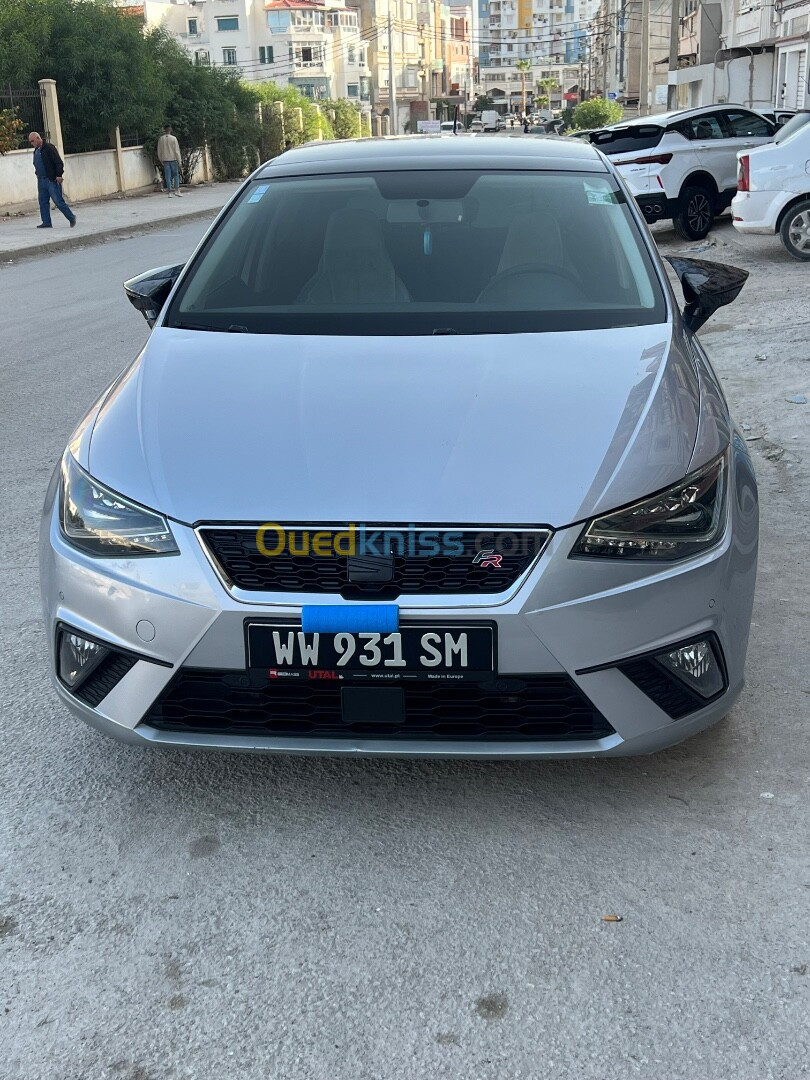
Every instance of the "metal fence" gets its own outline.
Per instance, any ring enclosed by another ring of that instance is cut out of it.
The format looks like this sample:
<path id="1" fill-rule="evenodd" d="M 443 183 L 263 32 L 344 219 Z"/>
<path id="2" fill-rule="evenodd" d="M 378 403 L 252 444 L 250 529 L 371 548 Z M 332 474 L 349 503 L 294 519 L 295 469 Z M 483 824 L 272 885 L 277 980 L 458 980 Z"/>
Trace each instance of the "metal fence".
<path id="1" fill-rule="evenodd" d="M 23 123 L 18 135 L 18 148 L 28 148 L 27 138 L 30 131 L 38 131 L 47 140 L 50 136 L 45 126 L 44 91 L 39 87 L 21 90 L 15 89 L 10 86 L 0 87 L 0 111 L 10 110 Z"/>

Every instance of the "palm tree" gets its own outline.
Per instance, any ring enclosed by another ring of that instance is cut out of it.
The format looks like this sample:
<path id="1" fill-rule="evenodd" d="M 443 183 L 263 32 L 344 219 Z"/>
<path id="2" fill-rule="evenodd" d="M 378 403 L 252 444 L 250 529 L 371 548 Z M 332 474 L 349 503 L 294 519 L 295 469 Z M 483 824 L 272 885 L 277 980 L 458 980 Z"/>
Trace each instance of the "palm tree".
<path id="1" fill-rule="evenodd" d="M 519 73 L 521 78 L 522 110 L 522 114 L 526 116 L 526 76 L 531 70 L 531 64 L 530 59 L 522 58 L 517 60 L 515 66 Z"/>
<path id="2" fill-rule="evenodd" d="M 553 78 L 546 78 L 538 81 L 537 85 L 538 95 L 538 104 L 542 107 L 546 107 L 550 109 L 551 105 L 551 90 L 556 88 L 557 84 L 557 80 Z"/>

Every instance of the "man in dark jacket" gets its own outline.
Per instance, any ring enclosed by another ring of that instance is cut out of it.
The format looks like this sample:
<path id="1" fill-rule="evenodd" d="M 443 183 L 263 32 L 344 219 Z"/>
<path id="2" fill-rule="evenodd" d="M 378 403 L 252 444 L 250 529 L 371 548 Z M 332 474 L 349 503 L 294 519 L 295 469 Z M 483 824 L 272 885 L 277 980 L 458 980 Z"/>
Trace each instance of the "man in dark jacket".
<path id="1" fill-rule="evenodd" d="M 51 199 L 69 222 L 72 229 L 76 224 L 76 216 L 65 201 L 62 189 L 64 164 L 55 146 L 44 140 L 38 132 L 32 131 L 27 138 L 34 151 L 34 167 L 37 178 L 39 206 L 42 222 L 37 228 L 52 228 L 50 205 Z"/>

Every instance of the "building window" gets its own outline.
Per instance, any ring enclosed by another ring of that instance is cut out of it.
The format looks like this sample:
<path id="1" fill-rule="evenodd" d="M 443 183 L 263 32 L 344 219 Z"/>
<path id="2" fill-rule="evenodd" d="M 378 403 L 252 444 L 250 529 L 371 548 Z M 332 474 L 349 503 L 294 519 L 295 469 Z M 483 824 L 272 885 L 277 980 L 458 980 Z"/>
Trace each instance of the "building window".
<path id="1" fill-rule="evenodd" d="M 354 46 L 348 46 L 347 51 L 347 61 L 349 65 L 354 65 L 356 61 L 355 52 Z"/>
<path id="2" fill-rule="evenodd" d="M 310 47 L 301 47 L 301 61 L 305 63 L 311 63 L 313 59 L 313 49 Z"/>
<path id="3" fill-rule="evenodd" d="M 237 52 L 235 48 L 223 48 L 223 64 L 227 66 L 236 66 L 237 62 Z"/>
<path id="4" fill-rule="evenodd" d="M 349 98 L 357 98 L 359 95 L 359 88 L 358 84 L 347 84 L 347 93 Z"/>
<path id="5" fill-rule="evenodd" d="M 187 21 L 187 29 L 189 35 L 196 35 L 198 32 L 198 20 L 195 18 L 189 18 Z"/>
<path id="6" fill-rule="evenodd" d="M 232 17 L 218 17 L 216 20 L 218 31 L 237 31 L 239 28 L 237 15 Z"/>
<path id="7" fill-rule="evenodd" d="M 406 20 L 412 22 L 414 19 L 414 10 L 413 3 L 409 2 L 405 4 L 405 14 Z"/>
<path id="8" fill-rule="evenodd" d="M 198 50 L 195 54 L 195 64 L 202 66 L 208 66 L 210 62 L 209 52 L 204 50 Z"/>
<path id="9" fill-rule="evenodd" d="M 259 46 L 259 61 L 263 64 L 271 64 L 274 62 L 273 55 L 273 47 L 265 46 Z"/>

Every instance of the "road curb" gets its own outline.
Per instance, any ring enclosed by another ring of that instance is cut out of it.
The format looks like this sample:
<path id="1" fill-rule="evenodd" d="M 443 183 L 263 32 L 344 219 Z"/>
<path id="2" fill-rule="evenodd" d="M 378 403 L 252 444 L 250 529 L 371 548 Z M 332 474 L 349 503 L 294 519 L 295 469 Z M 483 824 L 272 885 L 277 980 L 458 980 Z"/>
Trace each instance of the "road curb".
<path id="1" fill-rule="evenodd" d="M 222 207 L 209 208 L 181 212 L 174 216 L 151 221 L 137 222 L 89 234 L 68 235 L 64 239 L 35 246 L 12 249 L 0 249 L 0 262 L 4 263 L 26 259 L 99 244 L 115 238 L 140 234 L 174 226 L 179 222 L 187 223 L 196 220 L 211 218 L 217 215 Z"/>

